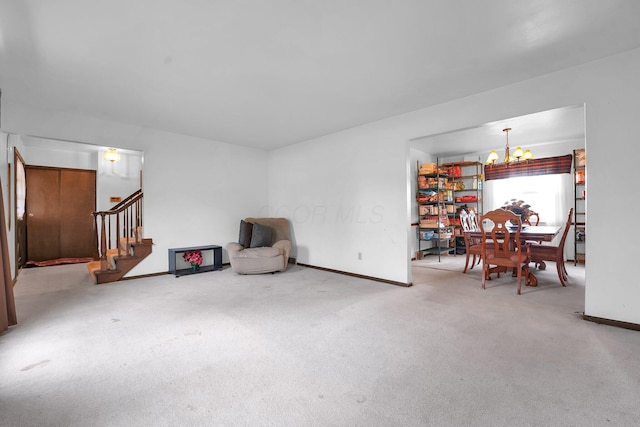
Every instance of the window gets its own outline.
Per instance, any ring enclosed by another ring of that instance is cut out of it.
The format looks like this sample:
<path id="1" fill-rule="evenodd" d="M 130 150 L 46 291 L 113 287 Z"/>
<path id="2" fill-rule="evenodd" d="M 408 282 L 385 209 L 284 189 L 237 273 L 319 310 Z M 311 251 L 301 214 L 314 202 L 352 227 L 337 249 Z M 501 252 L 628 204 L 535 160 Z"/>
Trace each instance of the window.
<path id="1" fill-rule="evenodd" d="M 572 205 L 573 189 L 572 174 L 554 174 L 544 175 L 498 179 L 485 182 L 484 201 L 484 212 L 503 207 L 510 199 L 524 200 L 527 204 L 531 205 L 531 209 L 539 214 L 540 225 L 561 225 L 565 223 L 569 209 Z"/>

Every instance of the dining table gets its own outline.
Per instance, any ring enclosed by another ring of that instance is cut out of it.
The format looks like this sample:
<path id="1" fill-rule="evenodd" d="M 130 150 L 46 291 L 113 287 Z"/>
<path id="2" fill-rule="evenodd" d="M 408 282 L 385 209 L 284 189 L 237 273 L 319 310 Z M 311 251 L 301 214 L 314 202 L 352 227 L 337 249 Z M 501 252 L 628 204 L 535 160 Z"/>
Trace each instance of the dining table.
<path id="1" fill-rule="evenodd" d="M 557 236 L 562 228 L 562 226 L 549 226 L 551 225 L 533 226 L 523 225 L 520 231 L 520 239 L 522 243 L 529 242 L 550 242 Z M 534 274 L 529 271 L 526 280 L 526 286 L 536 287 L 538 282 Z M 481 239 L 482 237 L 482 233 L 479 229 L 474 231 L 468 231 L 469 237 Z M 497 273 L 506 271 L 499 268 L 490 269 L 490 273 L 497 272 Z M 538 269 L 543 270 L 547 267 L 544 262 L 540 262 Z M 516 274 L 514 271 L 514 277 Z"/>

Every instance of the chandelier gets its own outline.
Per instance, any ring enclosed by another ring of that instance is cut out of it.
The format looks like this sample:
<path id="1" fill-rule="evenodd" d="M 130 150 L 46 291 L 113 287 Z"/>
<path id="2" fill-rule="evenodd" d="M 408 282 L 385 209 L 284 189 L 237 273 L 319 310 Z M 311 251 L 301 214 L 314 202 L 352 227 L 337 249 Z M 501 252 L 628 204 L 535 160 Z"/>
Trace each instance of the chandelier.
<path id="1" fill-rule="evenodd" d="M 521 160 L 527 161 L 533 159 L 533 153 L 528 149 L 524 150 L 519 146 L 514 150 L 513 154 L 510 154 L 509 139 L 508 135 L 511 128 L 508 127 L 502 130 L 506 135 L 505 156 L 503 162 L 507 167 L 511 163 L 515 162 L 519 162 Z M 499 156 L 495 150 L 492 150 L 489 155 L 486 162 L 489 165 L 494 166 L 499 158 Z"/>

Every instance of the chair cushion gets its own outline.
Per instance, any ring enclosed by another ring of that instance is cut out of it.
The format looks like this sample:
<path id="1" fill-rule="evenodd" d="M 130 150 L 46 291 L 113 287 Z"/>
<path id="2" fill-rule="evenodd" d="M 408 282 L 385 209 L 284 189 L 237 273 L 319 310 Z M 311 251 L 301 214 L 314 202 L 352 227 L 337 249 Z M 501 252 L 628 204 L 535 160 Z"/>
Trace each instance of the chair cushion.
<path id="1" fill-rule="evenodd" d="M 253 224 L 252 223 L 241 220 L 240 224 L 239 235 L 239 239 L 238 243 L 242 245 L 242 246 L 246 248 L 250 247 L 251 243 L 252 233 Z"/>
<path id="2" fill-rule="evenodd" d="M 250 258 L 252 259 L 277 257 L 282 255 L 282 251 L 278 248 L 272 247 L 259 247 L 257 248 L 248 248 L 238 252 L 233 256 L 237 259 L 242 258 Z"/>
<path id="3" fill-rule="evenodd" d="M 271 228 L 265 225 L 257 223 L 253 224 L 250 246 L 250 248 L 263 247 L 267 247 L 271 246 Z"/>

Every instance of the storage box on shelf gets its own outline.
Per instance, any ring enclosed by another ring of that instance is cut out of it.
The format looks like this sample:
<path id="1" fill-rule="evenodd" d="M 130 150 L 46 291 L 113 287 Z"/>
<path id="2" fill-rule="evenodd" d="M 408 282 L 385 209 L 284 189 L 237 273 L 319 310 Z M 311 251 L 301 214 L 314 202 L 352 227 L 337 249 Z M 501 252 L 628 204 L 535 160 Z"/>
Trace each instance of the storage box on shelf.
<path id="1" fill-rule="evenodd" d="M 439 261 L 441 253 L 449 253 L 455 250 L 453 234 L 455 229 L 451 226 L 449 214 L 455 214 L 455 206 L 453 200 L 453 194 L 451 178 L 445 169 L 434 163 L 429 163 L 421 165 L 418 163 L 417 183 L 418 187 L 416 198 L 418 209 L 418 257 L 430 254 L 437 254 Z"/>
<path id="2" fill-rule="evenodd" d="M 483 213 L 483 182 L 484 178 L 483 169 L 483 164 L 477 161 L 456 161 L 444 163 L 440 166 L 447 170 L 447 174 L 451 177 L 450 181 L 452 187 L 454 199 L 454 203 L 451 210 L 448 214 L 450 218 L 450 222 L 454 225 L 454 234 L 458 236 L 462 234 L 459 216 L 460 209 L 473 210 L 479 215 Z"/>

